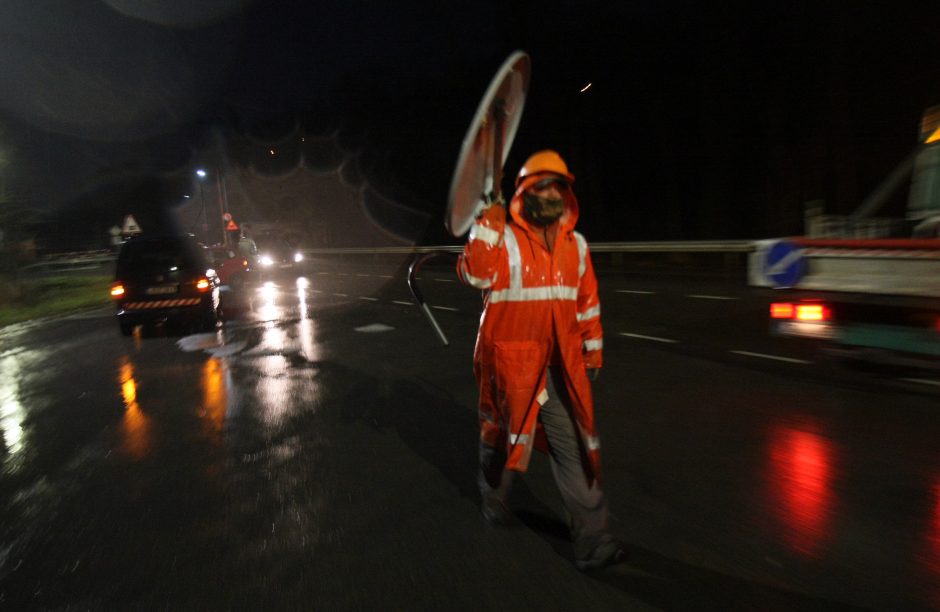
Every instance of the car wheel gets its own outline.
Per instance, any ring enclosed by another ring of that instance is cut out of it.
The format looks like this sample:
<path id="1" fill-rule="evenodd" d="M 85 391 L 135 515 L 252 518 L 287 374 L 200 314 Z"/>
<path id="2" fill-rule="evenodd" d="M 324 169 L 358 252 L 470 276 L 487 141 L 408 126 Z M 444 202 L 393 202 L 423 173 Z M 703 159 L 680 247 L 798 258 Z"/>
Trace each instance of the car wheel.
<path id="1" fill-rule="evenodd" d="M 119 321 L 120 331 L 123 336 L 132 336 L 135 326 L 131 321 L 123 320 L 123 319 Z"/>
<path id="2" fill-rule="evenodd" d="M 202 331 L 209 332 L 214 331 L 217 325 L 219 319 L 218 312 L 215 308 L 205 314 L 201 322 Z"/>

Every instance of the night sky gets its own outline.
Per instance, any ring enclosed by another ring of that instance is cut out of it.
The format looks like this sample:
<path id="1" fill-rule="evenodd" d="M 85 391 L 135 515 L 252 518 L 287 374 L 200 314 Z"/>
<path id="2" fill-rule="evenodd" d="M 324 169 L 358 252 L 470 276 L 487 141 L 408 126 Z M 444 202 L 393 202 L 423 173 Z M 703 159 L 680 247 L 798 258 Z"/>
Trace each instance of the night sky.
<path id="1" fill-rule="evenodd" d="M 77 227 L 109 215 L 117 197 L 135 197 L 158 209 L 192 188 L 191 175 L 208 148 L 221 146 L 230 164 L 264 167 L 271 175 L 296 163 L 287 147 L 282 158 L 272 160 L 269 151 L 293 135 L 333 136 L 358 157 L 358 167 L 381 194 L 429 216 L 422 242 L 455 243 L 442 228 L 448 186 L 465 130 L 492 75 L 512 50 L 523 49 L 532 57 L 532 80 L 520 128 L 506 170 L 511 177 L 527 154 L 546 146 L 560 151 L 578 177 L 575 187 L 582 205 L 581 230 L 593 241 L 755 238 L 801 233 L 803 203 L 822 199 L 827 213 L 851 213 L 915 146 L 921 113 L 940 102 L 940 5 L 933 3 L 830 2 L 714 3 L 669 0 L 641 2 L 542 1 L 427 2 L 183 0 L 7 0 L 0 28 L 0 193 L 6 194 L 5 207 L 40 211 Z M 906 184 L 881 214 L 903 216 Z"/>

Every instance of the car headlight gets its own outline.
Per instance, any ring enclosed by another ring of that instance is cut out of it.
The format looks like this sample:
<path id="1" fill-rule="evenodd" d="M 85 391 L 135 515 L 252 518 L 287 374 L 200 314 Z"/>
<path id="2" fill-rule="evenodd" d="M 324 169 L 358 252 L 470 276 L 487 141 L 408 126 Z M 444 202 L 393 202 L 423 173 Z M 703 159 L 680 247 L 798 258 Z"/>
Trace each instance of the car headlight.
<path id="1" fill-rule="evenodd" d="M 274 263 L 272 258 L 268 255 L 262 255 L 259 259 L 259 263 L 263 266 L 270 266 Z"/>
<path id="2" fill-rule="evenodd" d="M 303 259 L 303 254 L 299 252 L 294 253 L 294 262 L 301 262 Z"/>

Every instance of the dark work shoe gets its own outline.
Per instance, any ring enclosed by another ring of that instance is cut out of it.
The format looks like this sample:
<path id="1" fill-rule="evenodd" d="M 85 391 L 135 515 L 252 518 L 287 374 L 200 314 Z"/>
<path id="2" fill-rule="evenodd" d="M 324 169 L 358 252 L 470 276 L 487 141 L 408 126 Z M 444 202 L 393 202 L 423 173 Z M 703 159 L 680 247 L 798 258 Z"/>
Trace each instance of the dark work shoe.
<path id="1" fill-rule="evenodd" d="M 481 512 L 484 518 L 489 525 L 497 527 L 503 527 L 511 525 L 513 521 L 513 515 L 505 503 L 498 499 L 493 497 L 484 497 L 481 506 Z"/>
<path id="2" fill-rule="evenodd" d="M 614 565 L 625 561 L 627 557 L 627 552 L 624 544 L 614 539 L 610 539 L 603 542 L 596 547 L 588 557 L 575 559 L 575 564 L 576 568 L 581 571 L 588 571 Z"/>

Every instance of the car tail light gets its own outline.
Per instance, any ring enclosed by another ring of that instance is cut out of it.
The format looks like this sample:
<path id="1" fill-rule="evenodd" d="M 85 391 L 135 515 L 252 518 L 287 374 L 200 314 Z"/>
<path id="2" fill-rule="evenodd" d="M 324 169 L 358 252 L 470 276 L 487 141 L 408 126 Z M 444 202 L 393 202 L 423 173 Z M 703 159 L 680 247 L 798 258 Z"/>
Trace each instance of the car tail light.
<path id="1" fill-rule="evenodd" d="M 124 286 L 120 283 L 113 283 L 110 290 L 110 294 L 112 298 L 120 298 L 125 294 L 125 290 Z"/>
<path id="2" fill-rule="evenodd" d="M 196 283 L 196 288 L 200 291 L 206 291 L 210 288 L 211 284 L 207 278 L 199 278 Z"/>
<path id="3" fill-rule="evenodd" d="M 789 303 L 772 303 L 770 306 L 770 316 L 774 319 L 789 319 L 793 318 L 794 312 L 794 305 Z"/>
<path id="4" fill-rule="evenodd" d="M 242 267 L 247 268 L 249 264 L 248 260 L 247 259 L 243 259 L 242 262 Z"/>

